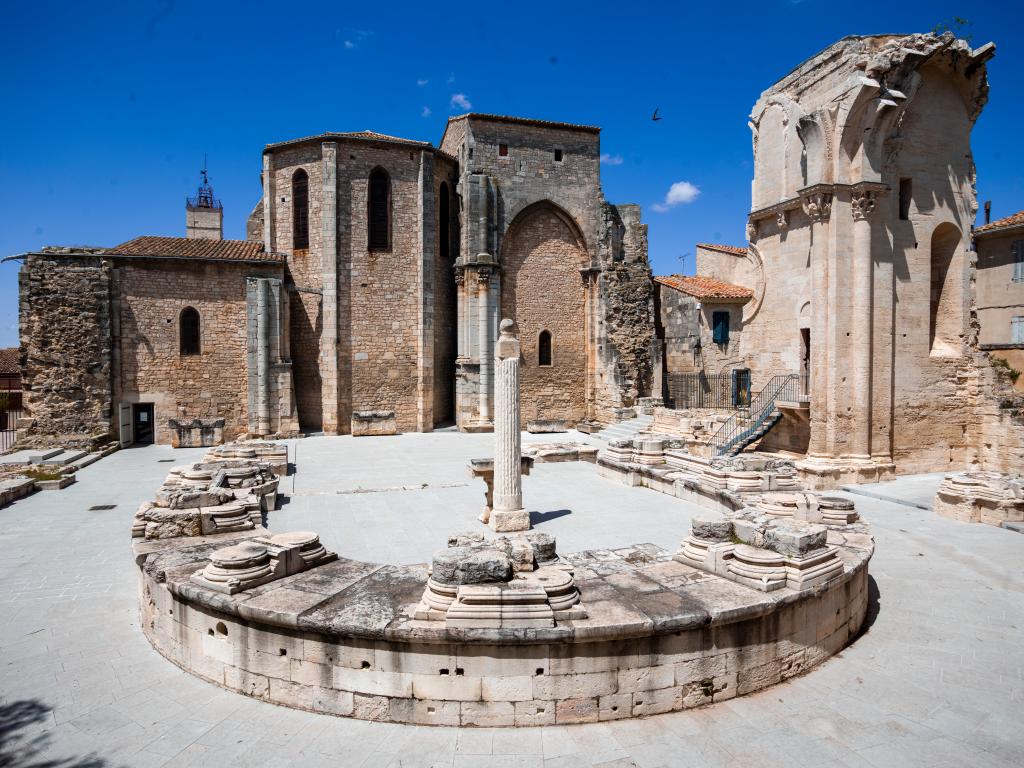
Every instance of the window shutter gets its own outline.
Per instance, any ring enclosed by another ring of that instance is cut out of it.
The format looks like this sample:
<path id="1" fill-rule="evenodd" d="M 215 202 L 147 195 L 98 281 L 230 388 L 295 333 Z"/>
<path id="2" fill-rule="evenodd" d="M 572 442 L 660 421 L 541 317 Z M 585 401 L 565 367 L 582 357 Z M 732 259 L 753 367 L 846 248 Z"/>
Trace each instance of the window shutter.
<path id="1" fill-rule="evenodd" d="M 1012 245 L 1012 250 L 1014 266 L 1013 279 L 1014 282 L 1024 282 L 1024 240 L 1015 240 Z"/>
<path id="2" fill-rule="evenodd" d="M 713 342 L 717 344 L 727 344 L 729 341 L 729 312 L 714 312 L 712 316 L 713 330 Z"/>
<path id="3" fill-rule="evenodd" d="M 1024 316 L 1017 316 L 1012 318 L 1011 323 L 1011 343 L 1018 344 L 1024 344 Z"/>

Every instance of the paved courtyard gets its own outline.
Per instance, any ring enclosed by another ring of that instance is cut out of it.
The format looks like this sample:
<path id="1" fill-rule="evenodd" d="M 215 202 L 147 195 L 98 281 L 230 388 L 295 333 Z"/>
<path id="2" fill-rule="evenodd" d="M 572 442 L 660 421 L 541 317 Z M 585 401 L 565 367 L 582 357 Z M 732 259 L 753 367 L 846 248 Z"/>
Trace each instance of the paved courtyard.
<path id="1" fill-rule="evenodd" d="M 874 488 L 880 495 L 912 504 L 855 495 L 858 508 L 875 530 L 877 551 L 870 567 L 877 593 L 866 633 L 848 649 L 802 678 L 711 707 L 632 721 L 526 729 L 458 729 L 405 726 L 330 717 L 277 707 L 217 688 L 180 671 L 152 650 L 138 628 L 136 577 L 129 541 L 130 518 L 139 502 L 150 498 L 169 467 L 200 456 L 204 451 L 150 447 L 120 451 L 79 473 L 79 482 L 64 491 L 36 494 L 0 511 L 0 765 L 123 766 L 515 766 L 552 768 L 694 766 L 1018 766 L 1024 763 L 1024 737 L 1018 720 L 1024 699 L 1024 573 L 1024 537 L 1012 531 L 945 520 L 914 505 L 923 483 L 913 477 Z M 483 484 L 466 476 L 465 459 L 490 454 L 491 436 L 440 433 L 385 438 L 312 438 L 292 442 L 299 471 L 281 484 L 288 500 L 268 521 L 272 530 L 311 529 L 344 556 L 402 563 L 423 562 L 454 531 L 472 528 L 483 501 Z M 524 496 L 538 527 L 556 535 L 561 552 L 647 541 L 675 548 L 696 508 L 652 491 L 630 489 L 599 477 L 589 464 L 542 464 L 524 482 Z"/>

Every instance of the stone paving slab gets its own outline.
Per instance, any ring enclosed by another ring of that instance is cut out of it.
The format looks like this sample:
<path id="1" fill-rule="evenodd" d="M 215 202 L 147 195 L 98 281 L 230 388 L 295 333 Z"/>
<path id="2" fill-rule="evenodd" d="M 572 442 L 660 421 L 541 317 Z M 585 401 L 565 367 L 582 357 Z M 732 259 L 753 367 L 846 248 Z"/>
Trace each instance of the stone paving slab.
<path id="1" fill-rule="evenodd" d="M 939 486 L 947 473 L 929 473 L 919 475 L 903 476 L 887 482 L 845 486 L 841 489 L 855 496 L 863 496 L 893 503 L 930 511 Z"/>
<path id="2" fill-rule="evenodd" d="M 6 738 L 0 756 L 28 737 L 39 737 L 36 761 L 96 759 L 94 766 L 428 766 L 659 767 L 666 766 L 914 766 L 1002 768 L 1024 764 L 1024 739 L 1018 719 L 1024 695 L 1024 665 L 1018 652 L 1024 641 L 1024 539 L 992 526 L 959 524 L 920 509 L 861 496 L 853 497 L 877 537 L 871 572 L 877 593 L 866 633 L 850 647 L 809 674 L 759 693 L 701 709 L 638 720 L 514 730 L 429 728 L 350 720 L 280 708 L 220 689 L 182 672 L 152 650 L 139 631 L 135 571 L 126 534 L 133 512 L 167 473 L 160 459 L 199 460 L 204 450 L 151 447 L 121 451 L 79 473 L 79 482 L 58 494 L 35 494 L 0 511 L 0 713 L 23 712 L 27 724 Z M 589 520 L 587 537 L 610 539 L 608 548 L 646 539 L 667 547 L 679 544 L 675 521 L 658 539 L 634 533 L 637 521 L 666 496 L 642 489 L 629 489 L 629 502 L 598 492 L 615 486 L 582 475 L 571 477 L 575 521 Z M 375 458 L 368 439 L 313 438 L 299 452 L 299 481 L 326 488 L 349 477 L 347 468 Z M 414 483 L 450 454 L 483 456 L 486 440 L 453 450 L 447 438 L 489 438 L 443 434 L 407 440 L 402 482 Z M 385 492 L 358 495 L 374 504 L 349 512 L 364 520 L 381 511 L 396 516 L 404 506 Z M 302 477 L 303 451 L 320 454 L 328 478 Z M 346 536 L 363 548 L 395 549 L 365 532 Z M 470 518 L 483 499 L 482 486 L 467 496 Z M 687 529 L 689 512 L 678 505 L 678 527 Z M 116 503 L 114 510 L 88 512 L 90 505 Z M 356 482 L 387 482 L 385 471 Z M 452 507 L 446 532 L 463 512 Z M 449 474 L 453 482 L 464 482 L 459 465 Z M 577 514 L 580 498 L 588 500 L 588 515 Z M 568 522 L 565 515 L 544 525 Z"/>

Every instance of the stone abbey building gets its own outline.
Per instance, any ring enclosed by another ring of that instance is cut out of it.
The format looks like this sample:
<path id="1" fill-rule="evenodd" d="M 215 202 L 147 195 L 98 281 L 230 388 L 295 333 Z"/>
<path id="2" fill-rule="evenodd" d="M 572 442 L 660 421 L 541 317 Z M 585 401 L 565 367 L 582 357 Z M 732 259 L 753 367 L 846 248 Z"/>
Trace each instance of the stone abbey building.
<path id="1" fill-rule="evenodd" d="M 522 340 L 523 420 L 610 421 L 614 409 L 631 405 L 651 388 L 653 305 L 646 237 L 638 206 L 608 204 L 601 189 L 599 128 L 475 113 L 450 119 L 439 147 L 373 132 L 330 133 L 268 145 L 263 154 L 263 197 L 248 219 L 246 241 L 222 240 L 222 208 L 206 181 L 186 204 L 186 238 L 140 237 L 110 249 L 53 248 L 26 255 L 21 277 L 21 325 L 26 393 L 31 414 L 20 434 L 23 444 L 99 440 L 112 434 L 127 440 L 187 444 L 252 435 L 286 435 L 308 430 L 343 435 L 362 412 L 392 412 L 399 431 L 425 431 L 454 422 L 462 430 L 491 429 L 493 348 L 501 318 L 516 320 Z"/>

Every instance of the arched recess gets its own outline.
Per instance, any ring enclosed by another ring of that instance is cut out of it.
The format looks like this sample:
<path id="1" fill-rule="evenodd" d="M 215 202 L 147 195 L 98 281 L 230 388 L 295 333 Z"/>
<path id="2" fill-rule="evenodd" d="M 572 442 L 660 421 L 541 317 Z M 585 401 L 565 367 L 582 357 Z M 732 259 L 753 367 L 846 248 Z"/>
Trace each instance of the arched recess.
<path id="1" fill-rule="evenodd" d="M 536 418 L 559 419 L 572 423 L 584 420 L 586 413 L 587 340 L 587 293 L 579 270 L 589 264 L 589 254 L 580 228 L 568 213 L 550 201 L 541 201 L 524 209 L 515 217 L 501 242 L 501 317 L 514 319 L 518 325 L 522 349 L 520 380 L 523 421 Z M 550 365 L 540 365 L 540 345 L 543 332 L 547 332 L 552 352 Z"/>
<path id="2" fill-rule="evenodd" d="M 961 355 L 961 337 L 964 325 L 961 234 L 959 228 L 948 222 L 943 222 L 933 231 L 931 239 L 930 258 L 930 303 L 929 348 L 931 356 L 953 357 Z"/>

